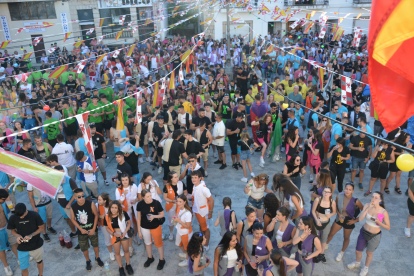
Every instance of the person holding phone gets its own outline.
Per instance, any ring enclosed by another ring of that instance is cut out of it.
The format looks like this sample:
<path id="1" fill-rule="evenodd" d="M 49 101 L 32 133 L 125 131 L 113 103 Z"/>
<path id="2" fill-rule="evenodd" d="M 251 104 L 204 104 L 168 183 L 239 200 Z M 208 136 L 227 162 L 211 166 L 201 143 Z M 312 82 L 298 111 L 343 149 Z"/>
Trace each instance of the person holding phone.
<path id="1" fill-rule="evenodd" d="M 358 221 L 362 221 L 366 217 L 366 222 L 361 228 L 356 247 L 356 261 L 346 266 L 349 269 L 361 268 L 362 251 L 366 248 L 367 258 L 366 256 L 365 265 L 361 270 L 359 276 L 365 276 L 368 274 L 369 266 L 372 260 L 374 251 L 377 249 L 381 240 L 381 228 L 388 230 L 390 230 L 391 225 L 390 224 L 389 215 L 385 208 L 383 193 L 377 191 L 372 194 L 370 203 L 365 204 Z"/>
<path id="2" fill-rule="evenodd" d="M 346 170 L 346 160 L 350 160 L 350 153 L 349 149 L 345 146 L 345 139 L 341 137 L 336 140 L 336 145 L 331 147 L 330 151 L 328 153 L 327 157 L 330 158 L 332 157 L 330 165 L 330 169 L 333 173 L 338 182 L 338 191 L 341 192 L 343 191 L 343 182 Z"/>

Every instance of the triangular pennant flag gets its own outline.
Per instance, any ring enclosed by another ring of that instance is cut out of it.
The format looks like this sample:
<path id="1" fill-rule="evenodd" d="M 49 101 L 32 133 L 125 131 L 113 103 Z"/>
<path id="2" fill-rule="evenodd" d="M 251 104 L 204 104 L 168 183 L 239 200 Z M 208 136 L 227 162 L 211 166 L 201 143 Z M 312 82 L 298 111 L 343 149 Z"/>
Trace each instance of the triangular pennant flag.
<path id="1" fill-rule="evenodd" d="M 31 73 L 29 72 L 30 73 L 25 73 L 17 75 L 14 76 L 15 79 L 18 84 L 20 81 L 25 82 L 28 78 Z"/>
<path id="2" fill-rule="evenodd" d="M 64 72 L 68 69 L 68 65 L 67 64 L 62 66 L 61 66 L 56 69 L 51 73 L 50 72 L 49 78 L 56 79 Z"/>
<path id="3" fill-rule="evenodd" d="M 132 54 L 135 48 L 136 44 L 133 44 L 129 49 L 126 55 L 128 57 L 132 56 Z"/>
<path id="4" fill-rule="evenodd" d="M 77 48 L 81 46 L 83 42 L 84 44 L 85 40 L 83 40 L 81 41 L 76 42 L 72 45 L 76 48 Z"/>
<path id="5" fill-rule="evenodd" d="M 99 36 L 97 41 L 98 41 L 99 44 L 103 39 L 105 36 L 104 34 L 103 36 Z"/>
<path id="6" fill-rule="evenodd" d="M 119 19 L 119 25 L 123 25 L 125 20 L 126 15 L 121 15 Z"/>
<path id="7" fill-rule="evenodd" d="M 120 52 L 120 50 L 115 50 L 112 55 L 113 58 L 117 58 Z"/>
<path id="8" fill-rule="evenodd" d="M 99 22 L 99 27 L 102 27 L 105 19 L 100 19 Z"/>
<path id="9" fill-rule="evenodd" d="M 124 30 L 119 31 L 116 35 L 115 40 L 116 42 L 121 36 Z"/>
<path id="10" fill-rule="evenodd" d="M 154 109 L 156 106 L 160 106 L 158 105 L 159 97 L 159 82 L 156 82 L 153 87 L 154 87 L 153 105 L 152 106 Z"/>
<path id="11" fill-rule="evenodd" d="M 92 34 L 95 28 L 93 28 L 89 29 L 86 33 L 86 35 L 88 35 Z"/>
<path id="12" fill-rule="evenodd" d="M 69 33 L 65 33 L 65 35 L 63 41 L 64 42 L 66 42 L 69 37 L 70 36 L 72 32 L 67 32 Z"/>
<path id="13" fill-rule="evenodd" d="M 81 61 L 81 62 L 77 64 L 78 65 L 74 68 L 73 72 L 77 72 L 75 73 L 80 74 L 84 68 L 86 64 L 86 61 Z"/>
<path id="14" fill-rule="evenodd" d="M 20 33 L 27 28 L 19 28 L 16 34 L 16 35 Z"/>
<path id="15" fill-rule="evenodd" d="M 138 92 L 137 91 L 134 93 L 137 93 L 136 95 L 137 99 L 136 104 L 136 113 L 135 120 L 134 124 L 137 124 L 142 122 L 142 110 L 141 106 L 142 100 L 142 91 Z"/>
<path id="16" fill-rule="evenodd" d="M 175 89 L 175 70 L 172 70 L 172 72 L 170 76 L 170 80 L 169 84 L 168 89 Z"/>
<path id="17" fill-rule="evenodd" d="M 39 45 L 38 44 L 42 39 L 42 37 L 35 37 L 32 42 L 33 45 L 35 46 Z"/>
<path id="18" fill-rule="evenodd" d="M 51 54 L 58 48 L 56 47 L 52 47 L 47 50 L 49 54 Z"/>
<path id="19" fill-rule="evenodd" d="M 341 24 L 344 19 L 344 17 L 340 17 L 338 20 L 338 24 L 339 26 L 340 22 Z"/>
<path id="20" fill-rule="evenodd" d="M 99 64 L 104 58 L 107 54 L 106 52 L 105 54 L 101 55 L 98 57 L 97 58 L 95 61 L 96 64 Z"/>
<path id="21" fill-rule="evenodd" d="M 134 33 L 138 30 L 138 26 L 136 26 L 132 28 L 132 33 Z"/>
<path id="22" fill-rule="evenodd" d="M 117 103 L 118 107 L 117 117 L 116 130 L 123 131 L 124 129 L 124 125 L 123 110 L 124 104 L 122 99 L 118 100 L 114 103 Z"/>
<path id="23" fill-rule="evenodd" d="M 24 55 L 22 59 L 25 60 L 29 59 L 33 53 L 33 52 L 29 53 L 28 53 Z"/>
<path id="24" fill-rule="evenodd" d="M 181 64 L 179 71 L 179 80 L 182 81 L 184 80 L 183 71 L 182 70 L 182 66 Z"/>
<path id="25" fill-rule="evenodd" d="M 362 13 L 359 13 L 356 18 L 357 19 L 359 19 L 361 17 Z"/>

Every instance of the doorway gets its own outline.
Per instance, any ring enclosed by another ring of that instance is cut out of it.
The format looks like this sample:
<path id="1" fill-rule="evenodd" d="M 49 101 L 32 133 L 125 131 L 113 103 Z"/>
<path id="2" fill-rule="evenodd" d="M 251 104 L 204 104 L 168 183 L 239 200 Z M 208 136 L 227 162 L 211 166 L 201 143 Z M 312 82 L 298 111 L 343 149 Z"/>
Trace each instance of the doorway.
<path id="1" fill-rule="evenodd" d="M 96 30 L 95 30 L 90 34 L 87 35 L 86 33 L 92 28 L 96 27 L 95 26 L 94 24 L 90 24 L 86 25 L 81 25 L 82 35 L 82 40 L 86 40 L 84 44 L 90 48 L 90 43 L 94 37 L 95 39 L 96 37 Z"/>
<path id="2" fill-rule="evenodd" d="M 41 63 L 41 58 L 43 53 L 44 54 L 46 55 L 44 39 L 41 34 L 37 35 L 31 35 L 31 39 L 36 60 L 36 63 Z M 33 45 L 33 40 L 37 37 L 42 37 L 42 40 L 36 45 L 37 46 Z"/>

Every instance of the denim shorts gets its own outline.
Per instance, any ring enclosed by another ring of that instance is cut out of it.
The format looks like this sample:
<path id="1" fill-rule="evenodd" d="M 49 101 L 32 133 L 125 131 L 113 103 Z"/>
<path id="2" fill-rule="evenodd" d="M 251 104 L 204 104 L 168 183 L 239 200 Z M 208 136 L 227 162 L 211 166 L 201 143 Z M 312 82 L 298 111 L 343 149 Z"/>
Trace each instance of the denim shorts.
<path id="1" fill-rule="evenodd" d="M 250 150 L 243 150 L 245 151 L 241 151 L 240 155 L 240 159 L 243 160 L 251 159 L 251 154 Z"/>
<path id="2" fill-rule="evenodd" d="M 409 172 L 408 177 L 410 178 L 414 178 L 414 170 L 413 170 Z"/>
<path id="3" fill-rule="evenodd" d="M 256 209 L 263 209 L 264 205 L 264 197 L 258 200 L 253 198 L 250 196 L 249 196 L 247 204 L 248 206 Z"/>
<path id="4" fill-rule="evenodd" d="M 358 169 L 364 170 L 366 167 L 366 163 L 364 163 L 365 159 L 363 158 L 352 157 L 352 168 L 353 170 L 357 170 L 358 166 L 360 168 Z"/>

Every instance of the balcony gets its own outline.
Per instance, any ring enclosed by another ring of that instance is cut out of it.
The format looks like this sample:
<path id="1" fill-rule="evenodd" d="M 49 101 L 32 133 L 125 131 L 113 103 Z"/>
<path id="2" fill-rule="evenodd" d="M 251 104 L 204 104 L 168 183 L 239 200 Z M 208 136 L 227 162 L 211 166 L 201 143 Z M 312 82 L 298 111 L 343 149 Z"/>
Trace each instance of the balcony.
<path id="1" fill-rule="evenodd" d="M 313 7 L 318 6 L 318 8 L 325 7 L 327 7 L 329 4 L 329 0 L 284 0 L 284 6 L 301 6 L 302 8 L 305 6 Z"/>
<path id="2" fill-rule="evenodd" d="M 372 1 L 373 0 L 353 0 L 353 6 L 356 7 L 371 7 Z"/>
<path id="3" fill-rule="evenodd" d="M 105 35 L 104 40 L 107 39 L 115 39 L 117 33 L 111 32 L 113 31 L 109 31 L 107 32 L 103 31 L 103 33 L 101 34 Z M 133 35 L 131 31 L 129 31 L 125 30 L 121 35 L 119 39 L 125 38 L 124 39 L 133 37 Z"/>
<path id="4" fill-rule="evenodd" d="M 99 2 L 98 0 L 98 5 L 99 9 L 112 8 L 120 8 L 137 7 L 141 7 L 150 6 L 154 5 L 152 0 L 114 0 L 110 1 L 100 0 Z"/>

